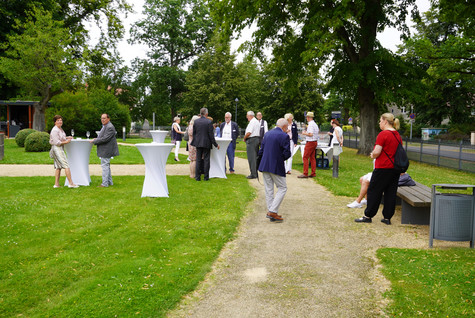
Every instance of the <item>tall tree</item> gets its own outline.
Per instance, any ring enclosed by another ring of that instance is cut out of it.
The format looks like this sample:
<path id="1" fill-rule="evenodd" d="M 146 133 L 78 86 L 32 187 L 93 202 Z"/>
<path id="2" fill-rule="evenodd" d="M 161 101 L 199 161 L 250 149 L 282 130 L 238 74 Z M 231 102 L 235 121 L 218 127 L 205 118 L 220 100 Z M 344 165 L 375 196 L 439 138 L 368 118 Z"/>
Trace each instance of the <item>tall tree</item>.
<path id="1" fill-rule="evenodd" d="M 7 43 L 7 36 L 24 33 L 22 29 L 14 26 L 25 24 L 34 9 L 41 9 L 51 13 L 52 17 L 55 21 L 63 21 L 62 27 L 68 30 L 73 38 L 69 44 L 76 56 L 80 57 L 87 53 L 89 62 L 86 67 L 96 74 L 105 69 L 112 63 L 117 63 L 115 57 L 117 53 L 115 49 L 118 41 L 123 35 L 124 29 L 119 16 L 119 12 L 128 12 L 132 9 L 125 0 L 6 0 L 2 0 L 0 6 L 0 43 Z M 7 99 L 16 95 L 15 89 L 10 82 L 4 80 L 3 74 L 0 74 L 0 99 Z M 100 28 L 100 39 L 95 47 L 88 47 L 89 32 L 87 25 L 94 21 Z M 5 56 L 5 47 L 0 49 L 0 56 Z"/>
<path id="2" fill-rule="evenodd" d="M 79 59 L 74 49 L 70 45 L 74 38 L 67 29 L 63 28 L 64 22 L 53 20 L 51 13 L 35 9 L 34 14 L 29 17 L 24 24 L 18 21 L 15 27 L 24 31 L 20 34 L 15 34 L 7 37 L 9 44 L 6 51 L 7 57 L 0 57 L 0 69 L 4 76 L 18 85 L 26 95 L 31 97 L 40 96 L 41 100 L 34 105 L 35 109 L 33 121 L 33 128 L 41 131 L 45 129 L 45 108 L 51 98 L 67 89 L 71 89 L 78 81 L 81 74 L 79 70 Z"/>
<path id="3" fill-rule="evenodd" d="M 137 71 L 142 79 L 138 82 L 144 86 L 139 90 L 147 94 L 139 99 L 144 102 L 153 100 L 152 110 L 156 112 L 169 108 L 168 117 L 175 116 L 182 102 L 181 97 L 184 91 L 184 86 L 182 80 L 182 75 L 184 67 L 205 50 L 206 44 L 214 29 L 214 25 L 210 17 L 208 8 L 204 0 L 146 0 L 143 12 L 146 18 L 136 23 L 131 29 L 132 43 L 144 43 L 151 49 L 148 53 L 149 61 L 141 61 L 137 62 L 138 67 Z M 147 105 L 143 103 L 144 115 L 149 113 Z M 150 71 L 156 74 L 145 74 Z M 146 95 L 156 94 L 152 97 Z"/>
<path id="4" fill-rule="evenodd" d="M 473 118 L 471 114 L 475 109 L 474 89 L 475 85 L 475 59 L 474 55 L 475 49 L 475 39 L 473 26 L 475 22 L 475 18 L 472 12 L 475 7 L 472 3 L 462 0 L 449 1 L 443 0 L 432 3 L 431 9 L 416 23 L 416 33 L 410 38 L 406 39 L 400 49 L 403 58 L 423 70 L 424 74 L 420 78 L 424 89 L 419 100 L 415 103 L 418 114 L 418 120 L 431 125 L 440 125 L 443 119 L 450 119 L 453 124 L 473 123 Z"/>
<path id="5" fill-rule="evenodd" d="M 376 38 L 377 32 L 388 26 L 395 26 L 404 31 L 408 31 L 405 23 L 408 7 L 414 4 L 416 0 L 363 0 L 347 1 L 315 0 L 305 1 L 295 0 L 285 1 L 279 0 L 270 2 L 262 0 L 212 0 L 214 15 L 221 22 L 221 26 L 226 32 L 239 31 L 253 23 L 257 24 L 252 49 L 258 51 L 271 44 L 274 56 L 283 57 L 288 71 L 295 78 L 304 71 L 304 66 L 318 68 L 328 62 L 332 69 L 347 70 L 343 72 L 333 72 L 330 80 L 340 80 L 338 76 L 344 76 L 358 103 L 362 133 L 359 153 L 368 154 L 372 149 L 377 132 L 376 127 L 380 110 L 384 107 L 380 94 L 389 88 L 384 86 L 384 81 L 379 81 L 381 74 L 390 73 L 381 69 L 386 65 L 380 63 L 382 54 L 387 51 L 380 46 Z"/>
<path id="6" fill-rule="evenodd" d="M 201 107 L 207 107 L 210 115 L 217 120 L 223 120 L 225 112 L 229 111 L 235 114 L 235 98 L 237 95 L 237 91 L 242 84 L 242 79 L 239 75 L 235 65 L 235 55 L 230 53 L 230 47 L 229 42 L 225 43 L 221 43 L 215 38 L 209 42 L 207 51 L 201 54 L 189 69 L 186 78 L 186 83 L 187 91 L 184 95 L 184 102 L 183 112 L 190 116 L 194 114 L 198 114 Z M 240 107 L 240 114 L 242 115 L 242 107 Z"/>

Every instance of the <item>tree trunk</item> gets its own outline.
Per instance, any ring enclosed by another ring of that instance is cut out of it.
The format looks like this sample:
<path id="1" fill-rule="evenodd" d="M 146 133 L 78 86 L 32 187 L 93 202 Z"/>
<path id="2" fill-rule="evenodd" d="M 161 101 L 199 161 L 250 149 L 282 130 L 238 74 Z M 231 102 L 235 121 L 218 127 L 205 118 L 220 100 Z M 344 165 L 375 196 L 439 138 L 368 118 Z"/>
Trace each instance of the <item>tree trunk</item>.
<path id="1" fill-rule="evenodd" d="M 43 104 L 43 101 L 36 103 L 34 105 L 33 125 L 33 129 L 40 131 L 45 131 L 46 127 L 45 122 L 45 116 L 46 104 L 47 103 Z"/>
<path id="2" fill-rule="evenodd" d="M 374 101 L 374 93 L 370 88 L 365 88 L 360 85 L 358 89 L 358 102 L 360 106 L 360 118 L 361 128 L 360 141 L 358 149 L 358 154 L 369 155 L 373 149 L 377 134 L 377 125 L 379 121 L 378 108 L 377 104 Z"/>

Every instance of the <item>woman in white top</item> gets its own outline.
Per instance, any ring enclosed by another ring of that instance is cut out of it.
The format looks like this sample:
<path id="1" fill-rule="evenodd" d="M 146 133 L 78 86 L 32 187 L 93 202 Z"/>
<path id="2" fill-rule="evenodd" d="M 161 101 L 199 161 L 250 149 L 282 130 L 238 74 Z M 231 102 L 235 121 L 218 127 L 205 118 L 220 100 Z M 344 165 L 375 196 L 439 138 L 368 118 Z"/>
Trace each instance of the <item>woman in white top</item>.
<path id="1" fill-rule="evenodd" d="M 69 136 L 67 137 L 62 127 L 63 121 L 62 116 L 56 114 L 53 118 L 55 126 L 52 129 L 50 133 L 50 145 L 51 143 L 50 157 L 54 159 L 55 177 L 55 181 L 54 188 L 59 188 L 60 186 L 59 182 L 61 173 L 61 169 L 64 169 L 68 180 L 68 188 L 78 188 L 78 185 L 74 184 L 72 180 L 69 166 L 64 149 L 64 145 L 70 143 L 73 137 Z"/>
<path id="2" fill-rule="evenodd" d="M 175 148 L 175 161 L 179 161 L 178 154 L 180 145 L 182 140 L 182 136 L 185 132 L 182 132 L 179 123 L 180 125 L 180 120 L 179 116 L 174 118 L 174 123 L 172 124 L 171 131 L 172 143 L 175 143 L 176 147 Z"/>
<path id="3" fill-rule="evenodd" d="M 333 156 L 338 156 L 342 153 L 343 139 L 343 132 L 337 119 L 332 119 L 331 122 L 332 127 L 334 128 L 332 141 L 333 147 Z"/>

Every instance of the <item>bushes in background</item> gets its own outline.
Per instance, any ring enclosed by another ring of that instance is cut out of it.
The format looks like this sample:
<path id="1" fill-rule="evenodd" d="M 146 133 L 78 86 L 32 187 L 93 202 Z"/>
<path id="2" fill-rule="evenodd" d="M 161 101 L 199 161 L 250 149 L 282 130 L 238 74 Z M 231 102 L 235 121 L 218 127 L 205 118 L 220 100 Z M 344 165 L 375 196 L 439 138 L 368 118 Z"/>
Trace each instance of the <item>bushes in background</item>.
<path id="1" fill-rule="evenodd" d="M 46 118 L 48 132 L 54 125 L 52 118 L 57 114 L 63 116 L 63 129 L 69 136 L 71 129 L 75 129 L 75 137 L 86 137 L 86 131 L 91 131 L 91 136 L 95 136 L 93 132 L 98 131 L 103 127 L 100 120 L 101 114 L 105 113 L 109 113 L 112 122 L 118 132 L 122 130 L 122 126 L 126 126 L 126 131 L 129 131 L 131 121 L 128 106 L 120 104 L 116 96 L 112 93 L 106 90 L 98 89 L 94 89 L 89 91 L 65 92 L 54 97 L 52 101 L 52 105 L 47 109 Z"/>
<path id="2" fill-rule="evenodd" d="M 40 152 L 49 151 L 51 147 L 50 143 L 49 145 L 50 136 L 48 133 L 44 132 L 35 131 L 27 136 L 24 143 L 25 147 L 25 151 L 30 152 Z"/>
<path id="3" fill-rule="evenodd" d="M 37 132 L 36 130 L 27 128 L 29 129 L 23 129 L 18 132 L 15 137 L 15 141 L 19 147 L 24 147 L 25 145 L 25 141 L 28 135 L 33 134 L 31 133 Z"/>

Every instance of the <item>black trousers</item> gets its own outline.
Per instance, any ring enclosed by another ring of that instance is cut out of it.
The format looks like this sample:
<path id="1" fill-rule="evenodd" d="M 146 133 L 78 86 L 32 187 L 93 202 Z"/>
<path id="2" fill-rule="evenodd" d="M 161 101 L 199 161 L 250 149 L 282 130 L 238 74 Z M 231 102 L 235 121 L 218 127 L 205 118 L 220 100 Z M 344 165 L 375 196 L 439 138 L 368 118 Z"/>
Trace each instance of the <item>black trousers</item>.
<path id="1" fill-rule="evenodd" d="M 199 181 L 200 179 L 201 181 L 201 174 L 204 174 L 204 180 L 209 180 L 210 160 L 210 149 L 208 148 L 197 147 L 196 150 L 196 174 L 195 179 Z"/>
<path id="2" fill-rule="evenodd" d="M 384 207 L 382 212 L 385 219 L 391 219 L 395 212 L 397 188 L 398 188 L 398 182 L 400 173 L 392 169 L 374 169 L 372 175 L 369 187 L 367 193 L 367 207 L 365 210 L 365 216 L 372 218 L 377 214 L 383 193 L 384 193 Z"/>

